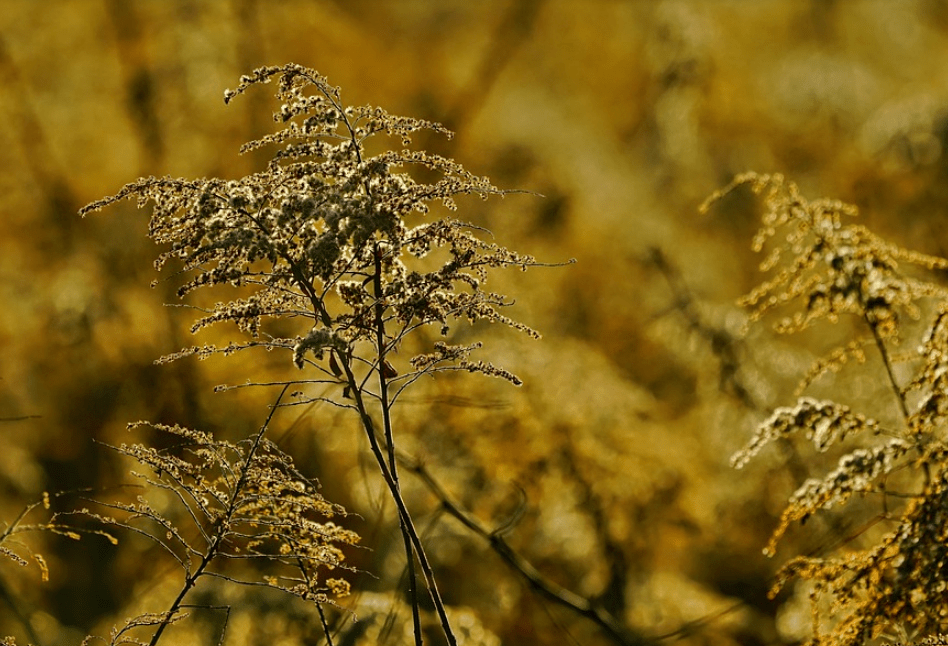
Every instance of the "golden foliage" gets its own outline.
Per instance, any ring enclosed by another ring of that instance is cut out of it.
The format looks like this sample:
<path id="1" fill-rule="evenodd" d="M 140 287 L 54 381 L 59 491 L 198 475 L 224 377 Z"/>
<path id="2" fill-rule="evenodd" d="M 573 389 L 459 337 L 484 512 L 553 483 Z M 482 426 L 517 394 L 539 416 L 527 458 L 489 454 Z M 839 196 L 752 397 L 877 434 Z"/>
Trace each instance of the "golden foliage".
<path id="1" fill-rule="evenodd" d="M 944 379 L 946 353 L 945 316 L 948 294 L 939 283 L 906 275 L 900 263 L 931 271 L 948 269 L 948 260 L 906 250 L 882 240 L 862 227 L 844 223 L 844 216 L 855 216 L 856 208 L 831 200 L 808 201 L 783 177 L 747 173 L 711 198 L 712 202 L 742 183 L 764 197 L 763 227 L 754 240 L 754 249 L 761 252 L 771 240 L 775 244 L 760 269 L 777 273 L 741 300 L 756 320 L 781 306 L 792 306 L 798 311 L 774 325 L 779 333 L 799 332 L 821 321 L 836 322 L 845 314 L 860 322 L 865 335 L 817 362 L 805 377 L 800 392 L 829 370 L 837 372 L 854 352 L 862 369 L 869 370 L 863 347 L 874 343 L 890 390 L 891 404 L 898 407 L 900 424 L 890 428 L 839 403 L 802 397 L 794 408 L 779 408 L 760 426 L 751 442 L 731 460 L 740 469 L 766 445 L 796 433 L 804 434 L 820 453 L 837 444 L 847 445 L 836 469 L 820 478 L 807 479 L 792 496 L 764 553 L 773 556 L 777 542 L 793 523 L 802 523 L 818 512 L 847 503 L 854 496 L 873 496 L 882 506 L 873 522 L 890 528 L 866 546 L 846 546 L 838 556 L 797 556 L 780 570 L 772 596 L 796 577 L 812 582 L 814 625 L 812 644 L 847 645 L 863 644 L 893 625 L 908 625 L 927 635 L 945 629 L 948 616 L 946 601 L 948 496 L 948 449 L 941 422 L 948 400 Z M 935 304 L 933 320 L 909 363 L 914 376 L 902 385 L 895 376 L 892 348 L 904 338 L 903 321 L 932 311 Z M 875 401 L 877 415 L 885 413 L 885 402 Z M 822 615 L 823 601 L 829 600 L 830 615 Z"/>

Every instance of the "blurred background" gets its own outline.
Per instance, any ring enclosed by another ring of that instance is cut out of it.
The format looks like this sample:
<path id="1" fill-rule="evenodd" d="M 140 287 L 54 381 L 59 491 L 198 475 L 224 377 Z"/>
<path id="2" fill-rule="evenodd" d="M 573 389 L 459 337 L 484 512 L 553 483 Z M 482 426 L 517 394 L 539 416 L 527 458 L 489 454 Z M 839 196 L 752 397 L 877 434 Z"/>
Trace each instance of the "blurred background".
<path id="1" fill-rule="evenodd" d="M 547 578 L 608 609 L 632 634 L 667 644 L 791 644 L 807 636 L 806 590 L 790 588 L 772 601 L 766 595 L 778 565 L 797 552 L 817 553 L 833 540 L 826 523 L 791 532 L 773 560 L 761 552 L 789 494 L 807 474 L 809 456 L 773 450 L 739 472 L 728 461 L 774 406 L 792 403 L 793 387 L 814 359 L 846 335 L 845 323 L 799 338 L 778 338 L 763 324 L 747 331 L 736 299 L 762 280 L 749 244 L 757 226 L 757 204 L 746 191 L 730 195 L 705 216 L 697 212 L 703 199 L 744 170 L 784 173 L 810 197 L 834 197 L 860 206 L 862 223 L 898 244 L 931 254 L 947 254 L 948 160 L 948 3 L 944 0 L 486 0 L 280 0 L 4 0 L 0 5 L 0 463 L 0 520 L 8 522 L 43 493 L 94 487 L 94 497 L 109 498 L 132 467 L 100 444 L 150 440 L 124 426 L 139 419 L 185 424 L 238 439 L 260 425 L 270 393 L 244 390 L 213 394 L 214 385 L 287 373 L 289 361 L 193 360 L 158 366 L 153 360 L 194 342 L 187 331 L 194 312 L 173 308 L 175 280 L 157 282 L 145 213 L 127 204 L 80 220 L 77 209 L 144 175 L 239 177 L 260 167 L 265 157 L 236 155 L 240 144 L 272 130 L 270 88 L 258 88 L 225 107 L 222 93 L 256 67 L 294 62 L 316 69 L 342 88 L 344 101 L 444 123 L 457 137 L 419 142 L 506 187 L 542 193 L 461 203 L 461 215 L 491 229 L 499 242 L 550 263 L 576 258 L 576 265 L 502 275 L 493 287 L 517 298 L 515 317 L 544 333 L 538 342 L 501 330 L 481 329 L 486 357 L 523 377 L 523 388 L 468 375 L 425 385 L 407 397 L 397 414 L 404 444 L 488 527 L 499 526 L 522 503 L 523 516 L 506 539 Z M 0 562 L 0 633 L 43 644 L 75 644 L 139 611 L 165 609 L 180 585 L 180 573 L 146 542 L 123 536 L 117 548 L 93 536 L 79 541 L 33 533 L 20 541 L 49 561 L 50 580 L 42 582 L 37 567 Z M 322 486 L 325 497 L 362 515 L 345 520 L 369 549 L 350 553 L 352 563 L 374 574 L 354 579 L 355 594 L 331 613 L 339 643 L 402 643 L 411 627 L 399 578 L 403 564 L 400 537 L 354 421 L 334 408 L 284 411 L 275 421 L 275 437 Z M 543 597 L 480 540 L 444 514 L 422 483 L 404 478 L 464 644 L 616 644 L 594 623 Z M 241 596 L 207 587 L 207 603 L 233 604 L 224 644 L 320 644 L 313 613 L 259 593 Z M 217 643 L 221 614 L 208 611 L 181 625 L 171 643 Z M 869 402 L 879 386 L 871 379 L 851 383 L 844 372 L 813 387 Z M 67 496 L 55 504 L 87 505 Z"/>

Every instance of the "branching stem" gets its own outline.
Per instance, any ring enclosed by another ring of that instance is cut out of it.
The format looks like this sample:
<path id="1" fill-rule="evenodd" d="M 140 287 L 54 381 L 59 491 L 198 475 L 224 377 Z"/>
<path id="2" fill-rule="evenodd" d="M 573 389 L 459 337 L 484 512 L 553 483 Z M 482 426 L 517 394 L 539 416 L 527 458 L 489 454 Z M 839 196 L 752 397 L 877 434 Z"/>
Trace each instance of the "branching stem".
<path id="1" fill-rule="evenodd" d="M 343 356 L 340 362 L 355 401 L 355 405 L 375 459 L 398 510 L 404 533 L 407 533 L 422 571 L 431 598 L 442 625 L 442 629 L 450 646 L 457 646 L 457 640 L 450 625 L 444 604 L 437 586 L 435 577 L 412 519 L 402 496 L 397 482 L 394 478 L 388 464 L 386 454 L 379 443 L 374 422 L 365 405 L 361 390 L 356 387 L 357 381 L 352 369 L 350 356 Z"/>
<path id="2" fill-rule="evenodd" d="M 199 565 L 186 579 L 184 585 L 178 595 L 169 608 L 164 614 L 164 618 L 149 642 L 149 646 L 156 646 L 165 630 L 170 624 L 172 619 L 182 606 L 184 600 L 188 593 L 195 585 L 206 569 L 217 556 L 221 546 L 228 533 L 228 527 L 239 506 L 240 493 L 244 486 L 253 460 L 265 433 L 282 399 L 289 387 L 288 383 L 281 391 L 271 409 L 266 420 L 255 437 L 248 451 L 237 481 L 235 485 L 225 515 L 220 520 L 212 542 L 203 556 Z"/>
<path id="3" fill-rule="evenodd" d="M 602 628 L 616 644 L 623 646 L 652 646 L 655 642 L 643 635 L 635 633 L 624 627 L 616 617 L 600 606 L 581 596 L 551 581 L 541 574 L 528 560 L 521 555 L 507 542 L 502 532 L 490 529 L 453 499 L 426 467 L 419 461 L 400 453 L 399 458 L 405 468 L 417 475 L 440 502 L 443 508 L 472 532 L 487 540 L 494 551 L 511 567 L 527 580 L 531 586 L 549 600 L 566 607 L 594 622 Z"/>

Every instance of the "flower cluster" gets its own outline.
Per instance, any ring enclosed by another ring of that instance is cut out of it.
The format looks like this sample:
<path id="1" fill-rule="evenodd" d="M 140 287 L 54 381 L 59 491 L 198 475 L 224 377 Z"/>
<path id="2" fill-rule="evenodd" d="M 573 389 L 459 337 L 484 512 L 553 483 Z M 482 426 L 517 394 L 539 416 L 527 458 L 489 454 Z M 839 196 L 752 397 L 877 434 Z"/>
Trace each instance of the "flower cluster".
<path id="1" fill-rule="evenodd" d="M 475 195 L 485 198 L 506 193 L 452 160 L 404 147 L 369 155 L 366 141 L 373 137 L 394 138 L 406 147 L 417 131 L 449 132 L 436 123 L 391 115 L 379 107 L 344 107 L 339 90 L 312 70 L 294 64 L 257 69 L 224 97 L 229 102 L 255 85 L 276 81 L 280 109 L 273 116 L 282 129 L 243 146 L 244 152 L 267 146 L 279 147 L 265 170 L 237 180 L 144 178 L 125 186 L 118 194 L 86 206 L 84 214 L 130 197 L 153 207 L 149 236 L 169 247 L 155 262 L 159 269 L 174 258 L 191 277 L 179 290 L 181 297 L 201 287 L 225 284 L 249 288 L 250 295 L 215 305 L 193 325 L 193 331 L 229 320 L 254 340 L 222 348 L 201 345 L 174 355 L 224 353 L 248 347 L 292 348 L 295 365 L 302 368 L 307 356 L 322 360 L 324 348 L 333 346 L 346 364 L 360 342 L 367 342 L 384 356 L 396 351 L 407 333 L 421 326 L 435 325 L 442 336 L 448 335 L 452 319 L 497 322 L 536 336 L 534 331 L 500 313 L 508 303 L 503 295 L 484 290 L 490 268 L 534 266 L 534 258 L 510 251 L 478 236 L 483 230 L 450 217 L 412 224 L 411 220 L 429 213 L 434 203 L 454 211 L 458 196 Z M 297 338 L 271 338 L 264 329 L 264 319 L 298 319 L 306 324 Z M 465 368 L 505 377 L 506 373 L 487 368 L 488 364 L 470 363 Z"/>
<path id="2" fill-rule="evenodd" d="M 820 401 L 807 397 L 802 397 L 793 408 L 778 408 L 758 429 L 750 443 L 743 449 L 732 457 L 732 467 L 741 468 L 766 445 L 778 439 L 802 430 L 808 439 L 812 440 L 817 450 L 822 452 L 832 445 L 851 435 L 864 430 L 878 431 L 878 422 L 851 411 L 849 407 L 829 401 Z"/>
<path id="3" fill-rule="evenodd" d="M 316 482 L 300 474 L 290 457 L 261 434 L 236 443 L 215 439 L 211 434 L 181 427 L 139 422 L 129 427 L 147 426 L 179 440 L 174 446 L 160 449 L 141 444 L 114 446 L 118 452 L 136 460 L 147 472 L 132 472 L 152 489 L 170 492 L 186 513 L 174 515 L 189 520 L 187 530 L 164 509 L 156 507 L 144 497 L 130 503 L 104 503 L 106 507 L 121 513 L 121 517 L 99 516 L 104 522 L 148 535 L 176 559 L 189 581 L 207 573 L 234 581 L 242 581 L 223 567 L 226 560 L 265 561 L 278 574 L 264 577 L 269 584 L 308 601 L 323 603 L 348 593 L 348 583 L 338 578 L 324 578 L 321 573 L 344 567 L 343 546 L 357 544 L 360 536 L 333 523 L 330 519 L 347 515 L 345 509 L 322 498 Z"/>
<path id="4" fill-rule="evenodd" d="M 237 299 L 201 308 L 202 315 L 192 326 L 193 334 L 218 323 L 233 323 L 243 335 L 225 345 L 199 344 L 164 357 L 162 362 L 193 355 L 200 358 L 258 348 L 290 353 L 295 367 L 316 374 L 281 382 L 285 391 L 293 384 L 332 383 L 342 387 L 336 394 L 305 400 L 303 391 L 294 391 L 297 402 L 325 400 L 356 411 L 381 474 L 396 505 L 405 546 L 412 606 L 419 608 L 414 569 L 416 559 L 448 644 L 458 643 L 420 538 L 400 491 L 391 407 L 402 391 L 422 376 L 443 370 L 463 370 L 521 383 L 510 371 L 470 356 L 481 344 L 457 345 L 442 341 L 395 356 L 411 333 L 430 326 L 448 338 L 456 321 L 499 323 L 537 338 L 537 332 L 501 313 L 511 303 L 504 295 L 484 289 L 492 269 L 535 267 L 537 261 L 491 242 L 489 232 L 450 216 L 461 196 L 497 197 L 507 193 L 448 158 L 409 148 L 414 134 L 424 131 L 451 135 L 441 124 L 395 116 L 375 106 L 344 106 L 339 91 L 313 70 L 290 64 L 257 69 L 224 95 L 227 103 L 257 85 L 276 82 L 278 131 L 243 145 L 242 153 L 274 146 L 272 158 L 264 170 L 236 180 L 143 178 L 82 209 L 83 215 L 128 198 L 153 207 L 148 234 L 166 247 L 156 260 L 156 269 L 172 264 L 188 277 L 177 293 L 182 298 L 203 287 L 236 287 Z M 187 457 L 138 445 L 118 448 L 160 474 L 145 479 L 151 487 L 169 489 L 186 505 L 204 545 L 191 545 L 160 512 L 143 502 L 115 507 L 159 525 L 169 538 L 158 541 L 177 558 L 188 576 L 185 588 L 174 607 L 175 612 L 196 578 L 215 557 L 264 557 L 296 572 L 266 579 L 272 585 L 318 604 L 349 589 L 342 579 L 321 579 L 318 570 L 342 566 L 341 545 L 354 543 L 358 537 L 318 518 L 338 513 L 299 475 L 286 455 L 260 435 L 249 444 L 229 444 L 184 428 L 155 426 L 187 441 Z M 413 618 L 416 641 L 422 643 L 419 612 Z M 177 615 L 169 611 L 152 642 Z M 196 571 L 189 558 L 202 555 Z"/>
<path id="5" fill-rule="evenodd" d="M 753 320 L 780 306 L 796 302 L 801 306 L 792 316 L 781 319 L 776 326 L 777 331 L 789 333 L 805 329 L 818 319 L 837 320 L 841 314 L 854 314 L 864 318 L 882 338 L 897 336 L 901 310 L 913 317 L 918 317 L 917 300 L 928 297 L 945 297 L 948 292 L 928 282 L 913 279 L 900 271 L 899 263 L 903 262 L 930 269 L 948 269 L 948 260 L 909 251 L 888 243 L 861 226 L 844 223 L 844 219 L 857 215 L 856 207 L 831 199 L 806 200 L 795 185 L 780 175 L 762 175 L 747 173 L 739 176 L 727 187 L 713 194 L 701 208 L 705 212 L 711 204 L 738 186 L 749 185 L 756 194 L 764 194 L 763 225 L 754 238 L 753 249 L 762 252 L 770 241 L 779 239 L 761 265 L 762 272 L 775 269 L 786 256 L 792 256 L 776 274 L 742 299 L 742 304 L 749 309 Z"/>
<path id="6" fill-rule="evenodd" d="M 884 241 L 864 228 L 844 223 L 844 218 L 856 214 L 856 208 L 833 200 L 806 201 L 795 186 L 781 177 L 746 174 L 709 199 L 709 204 L 737 185 L 746 184 L 764 197 L 763 226 L 754 241 L 756 251 L 773 246 L 761 268 L 776 274 L 741 300 L 756 320 L 777 307 L 796 305 L 798 311 L 776 323 L 776 331 L 786 333 L 805 329 L 821 318 L 832 322 L 848 313 L 868 332 L 818 361 L 803 379 L 799 394 L 824 373 L 839 370 L 851 359 L 865 366 L 867 348 L 874 345 L 885 371 L 880 375 L 891 391 L 902 423 L 890 428 L 837 402 L 801 397 L 793 408 L 778 408 L 759 428 L 747 446 L 733 457 L 732 464 L 740 469 L 767 444 L 795 433 L 804 433 L 819 453 L 853 439 L 863 445 L 846 448 L 835 469 L 821 477 L 809 478 L 793 493 L 765 552 L 773 556 L 777 542 L 792 524 L 849 501 L 854 495 L 875 494 L 883 509 L 865 527 L 894 522 L 895 528 L 840 555 L 796 557 L 782 569 L 772 595 L 795 577 L 812 582 L 815 644 L 856 645 L 878 636 L 885 627 L 907 625 L 928 633 L 943 631 L 948 623 L 946 578 L 948 574 L 948 533 L 948 447 L 944 432 L 948 393 L 948 292 L 938 284 L 906 275 L 899 264 L 930 270 L 948 269 L 948 260 L 911 252 Z M 900 357 L 913 374 L 903 385 L 898 379 L 890 346 L 905 336 L 904 317 L 918 318 L 934 310 L 934 317 L 914 356 Z M 828 618 L 821 610 L 828 599 L 832 611 Z"/>
<path id="7" fill-rule="evenodd" d="M 885 626 L 911 625 L 922 634 L 942 634 L 948 621 L 948 606 L 944 603 L 948 592 L 948 529 L 948 488 L 943 473 L 937 484 L 907 505 L 896 529 L 885 534 L 871 548 L 835 557 L 820 558 L 796 557 L 782 568 L 772 595 L 794 577 L 813 581 L 813 644 L 863 644 L 879 635 Z M 823 598 L 831 600 L 834 615 L 829 621 L 817 611 Z"/>

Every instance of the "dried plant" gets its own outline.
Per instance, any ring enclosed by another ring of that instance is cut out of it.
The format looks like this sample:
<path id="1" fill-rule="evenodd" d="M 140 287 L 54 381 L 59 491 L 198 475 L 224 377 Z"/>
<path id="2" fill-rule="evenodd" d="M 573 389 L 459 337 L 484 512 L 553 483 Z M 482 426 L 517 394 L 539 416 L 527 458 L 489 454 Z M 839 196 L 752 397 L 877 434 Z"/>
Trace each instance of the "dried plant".
<path id="1" fill-rule="evenodd" d="M 60 514 L 53 514 L 49 521 L 38 523 L 28 523 L 24 522 L 33 511 L 42 508 L 46 510 L 50 510 L 50 497 L 48 493 L 44 492 L 42 500 L 28 504 L 17 516 L 12 522 L 4 523 L 5 527 L 0 534 L 0 555 L 21 566 L 27 567 L 31 561 L 39 567 L 42 580 L 47 581 L 49 577 L 49 571 L 45 559 L 41 554 L 34 551 L 29 545 L 12 538 L 18 534 L 42 531 L 47 531 L 76 540 L 80 538 L 79 532 L 74 528 L 60 522 Z"/>
<path id="2" fill-rule="evenodd" d="M 108 532 L 96 529 L 90 529 L 69 524 L 64 520 L 71 514 L 51 510 L 51 501 L 63 495 L 43 492 L 41 500 L 27 504 L 12 521 L 3 523 L 4 527 L 0 533 L 0 556 L 22 567 L 29 566 L 31 561 L 39 568 L 41 581 L 46 582 L 50 577 L 50 571 L 45 557 L 28 543 L 16 538 L 20 535 L 41 532 L 62 536 L 72 540 L 79 540 L 83 534 L 101 535 L 113 544 L 117 543 L 116 538 Z M 26 613 L 15 606 L 11 595 L 4 584 L 0 584 L 0 593 L 13 608 L 19 621 L 33 642 L 39 641 Z M 26 522 L 36 513 L 48 512 L 48 518 L 43 521 Z M 15 644 L 13 637 L 0 637 L 0 644 Z"/>
<path id="3" fill-rule="evenodd" d="M 948 617 L 948 445 L 944 429 L 948 406 L 948 290 L 919 274 L 948 269 L 948 260 L 909 251 L 885 241 L 864 228 L 847 222 L 857 208 L 830 199 L 806 200 L 795 185 L 778 175 L 740 175 L 732 184 L 712 196 L 702 209 L 738 186 L 747 185 L 764 199 L 763 226 L 753 242 L 756 251 L 772 246 L 762 269 L 776 274 L 742 299 L 754 320 L 786 306 L 796 311 L 775 323 L 779 333 L 795 333 L 820 322 L 852 317 L 864 333 L 817 362 L 801 382 L 800 395 L 825 373 L 838 371 L 852 359 L 867 370 L 872 366 L 868 349 L 875 347 L 880 377 L 892 396 L 872 401 L 876 409 L 861 413 L 842 403 L 802 396 L 793 407 L 779 408 L 761 424 L 750 443 L 732 458 L 739 469 L 768 444 L 802 433 L 818 451 L 843 450 L 837 467 L 823 477 L 806 480 L 793 495 L 765 552 L 772 555 L 778 541 L 792 525 L 841 506 L 858 496 L 879 506 L 858 532 L 840 541 L 839 549 L 827 556 L 797 556 L 782 568 L 772 595 L 798 577 L 811 583 L 814 644 L 862 644 L 888 628 L 910 626 L 924 635 L 945 632 Z M 911 319 L 931 318 L 923 337 L 915 342 Z M 917 351 L 905 356 L 894 351 L 900 343 L 917 343 Z M 860 513 L 850 505 L 850 514 L 858 519 Z"/>
<path id="4" fill-rule="evenodd" d="M 128 198 L 153 207 L 149 236 L 168 247 L 155 261 L 158 269 L 175 260 L 189 277 L 177 292 L 183 297 L 200 288 L 227 285 L 237 288 L 238 298 L 204 309 L 192 332 L 226 321 L 235 324 L 243 336 L 223 346 L 198 345 L 164 357 L 168 361 L 194 355 L 203 358 L 258 348 L 283 352 L 303 376 L 279 382 L 300 402 L 322 401 L 353 410 L 360 420 L 380 472 L 397 507 L 407 555 L 416 644 L 422 641 L 414 569 L 416 558 L 448 644 L 457 643 L 424 548 L 400 492 L 391 409 L 403 391 L 420 378 L 446 369 L 476 372 L 520 384 L 516 375 L 473 356 L 481 343 L 455 344 L 449 338 L 455 321 L 500 323 L 537 338 L 537 332 L 501 313 L 510 303 L 503 295 L 483 289 L 492 268 L 537 266 L 536 261 L 491 242 L 485 230 L 445 215 L 426 221 L 433 204 L 452 212 L 460 195 L 499 196 L 506 193 L 447 158 L 408 148 L 412 135 L 425 130 L 451 136 L 440 124 L 394 116 L 374 106 L 345 107 L 338 90 L 312 70 L 291 64 L 257 69 L 224 95 L 226 103 L 256 85 L 276 81 L 276 95 L 282 106 L 273 116 L 282 129 L 241 147 L 244 153 L 270 145 L 278 147 L 266 169 L 238 180 L 147 178 L 128 184 L 119 193 L 84 207 L 83 215 Z M 340 564 L 335 544 L 354 542 L 354 534 L 325 525 L 314 525 L 305 512 L 325 513 L 331 509 L 289 466 L 290 460 L 260 435 L 250 444 L 230 445 L 195 431 L 163 426 L 157 428 L 185 439 L 192 460 L 141 446 L 118 448 L 164 476 L 146 479 L 149 486 L 170 489 L 187 508 L 201 536 L 199 547 L 188 541 L 155 510 L 141 502 L 120 508 L 157 524 L 171 537 L 162 542 L 184 568 L 188 582 L 172 608 L 160 618 L 162 630 L 175 616 L 188 589 L 212 560 L 239 543 L 251 551 L 279 545 L 281 563 L 301 558 L 299 578 L 285 589 L 306 599 L 324 600 L 314 568 Z M 444 340 L 415 347 L 407 360 L 397 354 L 413 332 L 433 326 Z M 335 385 L 335 395 L 311 394 L 316 384 Z M 299 333 L 287 336 L 288 325 L 296 325 Z M 262 490 L 259 474 L 270 473 Z M 392 137 L 402 147 L 390 148 Z"/>
<path id="5" fill-rule="evenodd" d="M 327 520 L 347 513 L 341 506 L 328 503 L 318 492 L 318 484 L 299 473 L 290 457 L 264 436 L 276 405 L 265 423 L 255 435 L 235 444 L 214 438 L 211 434 L 176 426 L 146 424 L 179 441 L 174 446 L 158 449 L 140 444 L 116 446 L 115 450 L 137 461 L 151 473 L 132 472 L 145 483 L 147 491 L 167 491 L 185 513 L 175 514 L 189 521 L 185 524 L 149 502 L 144 494 L 133 503 L 102 503 L 120 514 L 119 518 L 82 511 L 109 525 L 128 529 L 155 542 L 178 563 L 185 577 L 181 590 L 165 612 L 143 614 L 127 621 L 121 629 L 114 629 L 108 644 L 135 643 L 157 644 L 166 628 L 183 617 L 186 597 L 202 577 L 213 577 L 245 585 L 264 585 L 314 603 L 317 607 L 349 594 L 349 583 L 343 579 L 323 577 L 321 572 L 344 567 L 341 546 L 357 544 L 359 536 Z M 229 573 L 228 562 L 264 562 L 266 573 L 262 579 L 248 579 Z M 130 635 L 141 627 L 156 627 L 149 642 L 139 642 Z M 129 426 L 134 429 L 147 423 L 141 422 Z"/>

